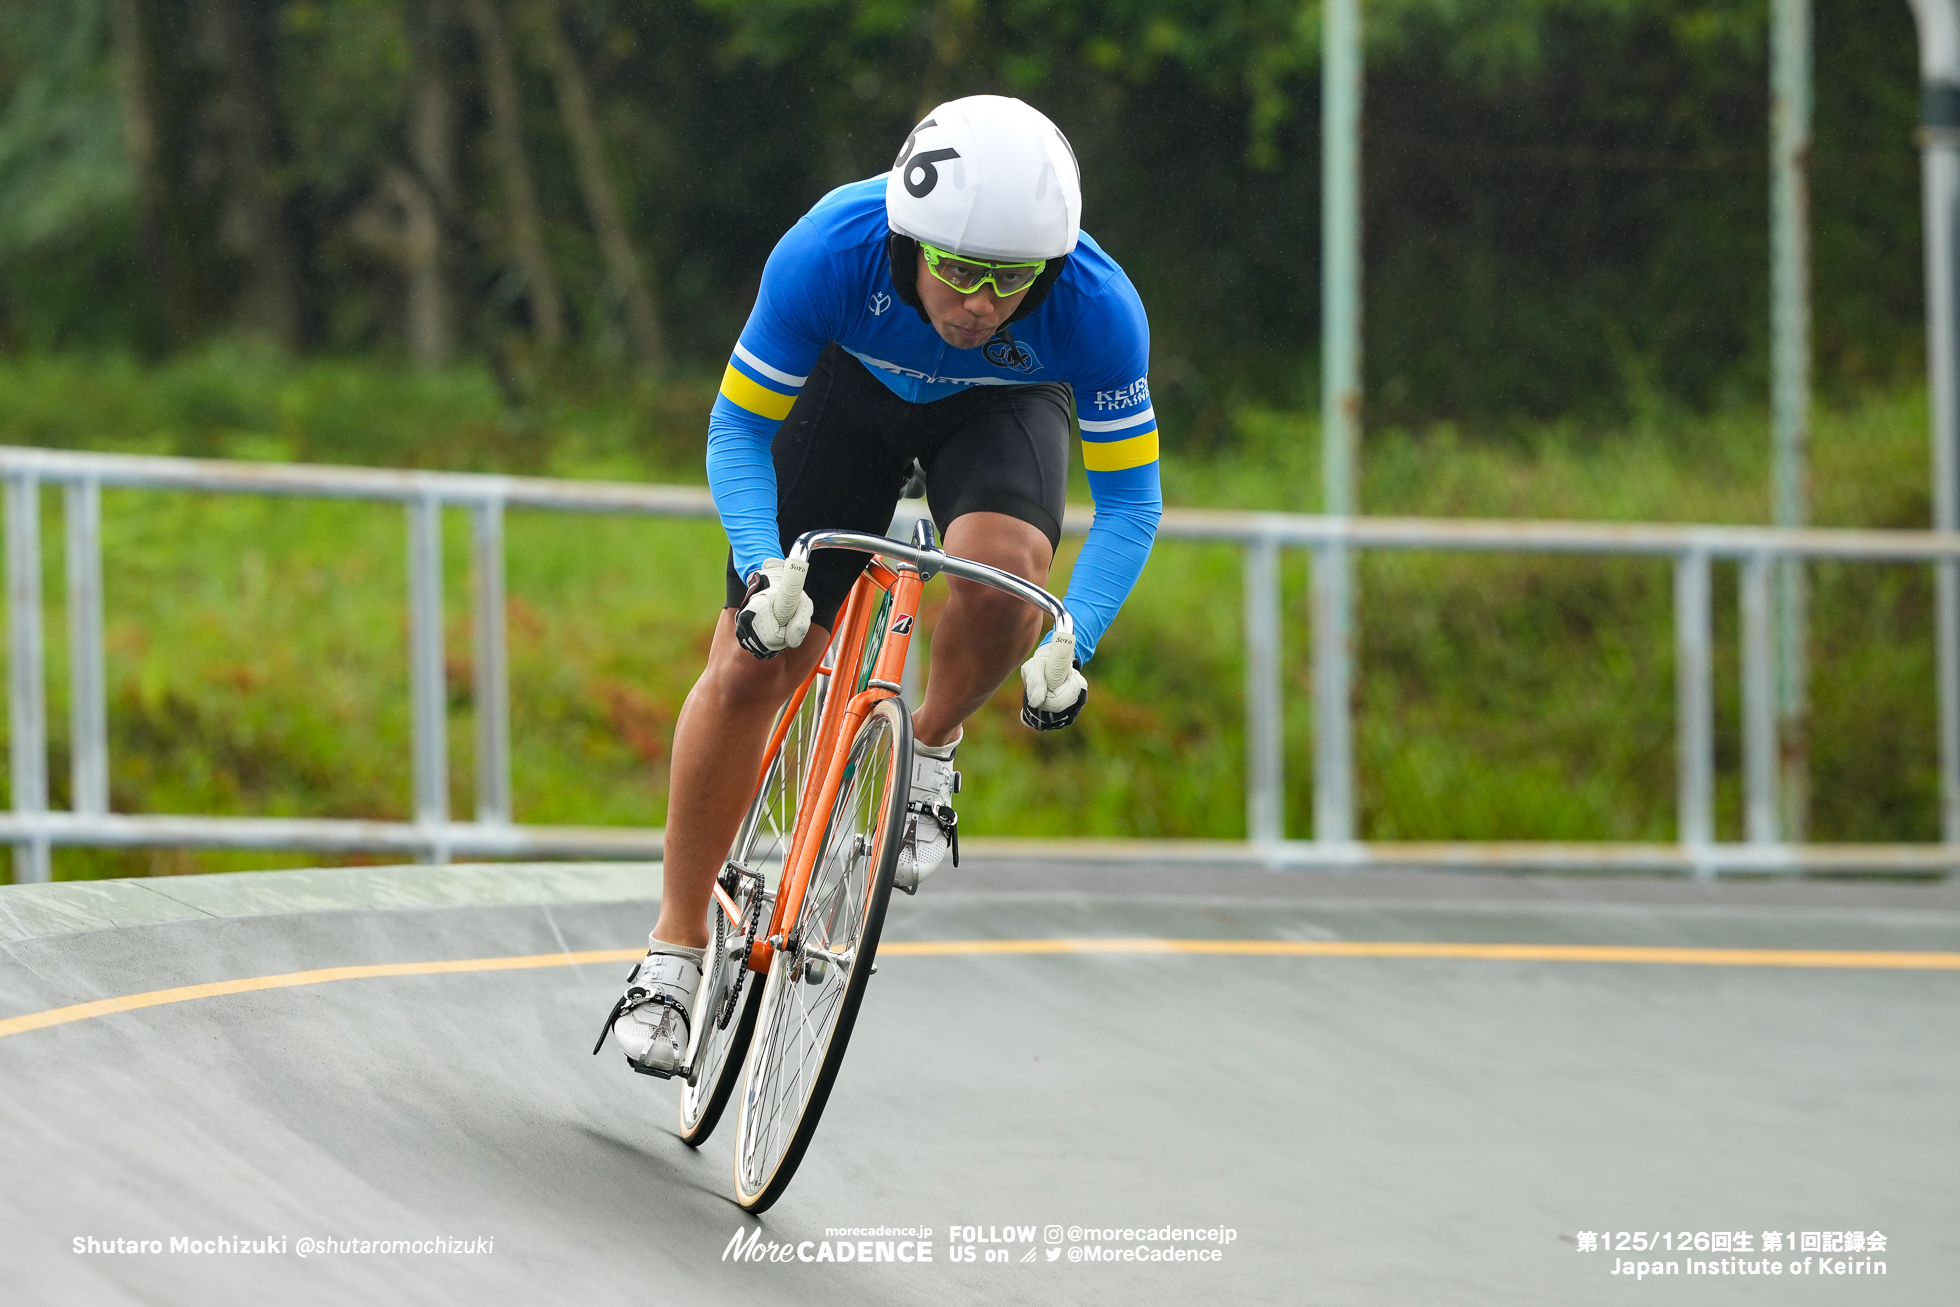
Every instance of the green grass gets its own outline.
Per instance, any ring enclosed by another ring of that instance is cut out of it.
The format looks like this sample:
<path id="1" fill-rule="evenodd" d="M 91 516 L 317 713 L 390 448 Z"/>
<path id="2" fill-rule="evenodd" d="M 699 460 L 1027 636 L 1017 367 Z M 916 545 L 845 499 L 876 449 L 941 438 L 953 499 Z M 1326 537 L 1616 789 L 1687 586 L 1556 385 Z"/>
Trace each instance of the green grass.
<path id="1" fill-rule="evenodd" d="M 1357 770 L 1363 834 L 1382 839 L 1672 839 L 1675 762 L 1671 575 L 1667 561 L 1389 553 L 1364 558 L 1356 699 Z M 1239 568 L 1234 551 L 1164 543 L 1093 665 L 1093 711 L 1077 741 L 1052 745 L 1013 731 L 1007 695 L 983 719 L 990 756 L 973 764 L 976 797 L 992 799 L 1003 762 L 1023 775 L 1001 818 L 1046 833 L 1237 835 L 1243 833 Z M 1477 439 L 1451 428 L 1370 433 L 1363 452 L 1362 504 L 1373 514 L 1755 523 L 1768 519 L 1769 447 L 1765 414 L 1737 411 L 1615 431 L 1555 423 Z M 1843 841 L 1937 838 L 1931 589 L 1926 568 L 1823 565 L 1813 570 L 1813 838 Z M 1814 521 L 1828 526 L 1923 527 L 1929 519 L 1926 412 L 1920 394 L 1874 395 L 1844 410 L 1819 410 L 1813 437 Z M 1247 409 L 1237 415 L 1237 448 L 1198 459 L 1166 458 L 1166 498 L 1174 504 L 1317 511 L 1318 423 L 1308 415 Z M 1288 834 L 1311 833 L 1311 725 L 1305 561 L 1292 555 L 1284 573 Z M 1718 831 L 1740 837 L 1740 716 L 1734 568 L 1716 567 Z M 1074 773 L 1048 762 L 1074 747 Z"/>
<path id="2" fill-rule="evenodd" d="M 122 811 L 403 817 L 410 802 L 403 524 L 398 507 L 112 491 L 104 500 L 113 804 Z M 1670 576 L 1665 561 L 1394 554 L 1363 561 L 1356 733 L 1363 830 L 1372 838 L 1667 839 L 1673 834 L 1674 761 Z M 162 365 L 68 358 L 0 360 L 0 442 L 700 482 L 699 442 L 712 382 L 653 384 L 565 370 L 517 407 L 480 371 L 416 375 L 357 361 L 288 362 L 222 348 Z M 528 822 L 664 822 L 668 736 L 720 602 L 723 543 L 713 524 L 512 513 L 508 529 L 516 816 Z M 1244 830 L 1240 558 L 1232 547 L 1163 543 L 1090 669 L 1092 705 L 1073 731 L 1039 737 L 1019 727 L 1016 692 L 1006 689 L 970 724 L 962 825 L 973 834 L 1237 837 Z M 1558 423 L 1476 436 L 1451 429 L 1370 432 L 1363 451 L 1363 503 L 1369 513 L 1747 522 L 1767 517 L 1767 425 L 1761 412 L 1728 412 L 1610 431 Z M 1930 587 L 1924 568 L 1822 566 L 1815 570 L 1815 837 L 1920 840 L 1935 836 Z M 1818 414 L 1813 453 L 1816 520 L 1830 525 L 1919 526 L 1927 521 L 1926 417 L 1920 396 L 1901 393 Z M 1298 413 L 1245 409 L 1221 448 L 1164 464 L 1170 503 L 1311 511 L 1317 507 L 1318 423 Z M 1289 553 L 1283 567 L 1289 834 L 1310 834 L 1311 769 L 1304 558 Z M 452 513 L 445 535 L 453 810 L 473 810 L 466 526 Z M 1725 836 L 1739 833 L 1734 575 L 1717 567 L 1718 819 Z M 73 878 L 321 862 L 313 855 L 61 851 L 56 873 Z M 67 743 L 58 497 L 46 498 L 53 792 L 66 803 Z"/>

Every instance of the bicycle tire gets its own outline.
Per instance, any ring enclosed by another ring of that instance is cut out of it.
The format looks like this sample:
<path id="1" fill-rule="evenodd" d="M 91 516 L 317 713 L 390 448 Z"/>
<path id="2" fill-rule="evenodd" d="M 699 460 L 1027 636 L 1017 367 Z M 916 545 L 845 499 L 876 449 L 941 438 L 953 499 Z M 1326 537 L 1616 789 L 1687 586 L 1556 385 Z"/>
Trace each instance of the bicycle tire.
<path id="1" fill-rule="evenodd" d="M 873 966 L 904 827 L 911 780 L 912 738 L 909 713 L 902 700 L 887 696 L 871 709 L 854 735 L 794 928 L 796 937 L 773 955 L 743 1073 L 734 1160 L 736 1202 L 752 1214 L 767 1210 L 786 1190 L 810 1144 L 838 1073 Z M 835 960 L 815 955 L 812 948 L 826 950 Z"/>
<path id="2" fill-rule="evenodd" d="M 708 909 L 716 927 L 710 931 L 710 952 L 692 1020 L 703 1027 L 692 1078 L 682 1084 L 678 1134 L 689 1147 L 701 1147 L 715 1130 L 741 1073 L 760 1003 L 761 978 L 745 975 L 746 962 L 728 957 L 726 919 L 718 901 L 711 901 Z M 783 862 L 793 830 L 829 678 L 816 674 L 796 709 L 796 718 L 783 733 L 732 844 L 727 861 L 765 876 Z M 725 1011 L 727 990 L 746 985 L 732 1012 Z M 752 905 L 746 893 L 739 893 L 736 901 L 747 919 Z M 762 904 L 762 920 L 766 925 L 768 903 Z M 781 714 L 771 731 L 772 741 L 781 722 Z"/>

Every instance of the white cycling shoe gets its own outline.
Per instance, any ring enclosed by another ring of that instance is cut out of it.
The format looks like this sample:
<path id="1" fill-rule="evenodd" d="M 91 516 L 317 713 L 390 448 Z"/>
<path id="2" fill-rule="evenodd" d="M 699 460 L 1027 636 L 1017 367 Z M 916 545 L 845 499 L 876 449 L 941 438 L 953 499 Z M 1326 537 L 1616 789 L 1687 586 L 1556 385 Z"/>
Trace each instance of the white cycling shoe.
<path id="1" fill-rule="evenodd" d="M 915 893 L 920 883 L 938 868 L 950 851 L 954 867 L 958 865 L 957 816 L 951 804 L 951 796 L 959 791 L 959 774 L 952 758 L 959 742 L 958 736 L 949 746 L 915 745 L 911 791 L 907 805 L 910 815 L 900 849 L 893 883 L 895 888 L 909 894 Z"/>
<path id="2" fill-rule="evenodd" d="M 661 1077 L 671 1077 L 683 1069 L 688 1047 L 693 1007 L 702 976 L 702 950 L 688 950 L 655 941 L 652 950 L 632 969 L 624 992 L 608 1018 L 608 1028 L 634 1070 Z M 602 1031 L 595 1053 L 603 1044 L 606 1031 Z"/>

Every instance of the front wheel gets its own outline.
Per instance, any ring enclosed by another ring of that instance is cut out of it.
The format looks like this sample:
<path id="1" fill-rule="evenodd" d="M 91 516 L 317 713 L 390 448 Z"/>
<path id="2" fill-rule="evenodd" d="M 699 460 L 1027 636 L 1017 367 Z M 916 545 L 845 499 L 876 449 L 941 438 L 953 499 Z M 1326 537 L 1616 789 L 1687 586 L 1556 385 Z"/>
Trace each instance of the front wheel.
<path id="1" fill-rule="evenodd" d="M 714 1130 L 736 1085 L 756 1020 L 763 983 L 749 975 L 745 959 L 730 954 L 753 920 L 768 925 L 771 902 L 764 888 L 778 878 L 787 855 L 819 725 L 828 678 L 815 673 L 783 708 L 772 731 L 770 756 L 761 781 L 731 847 L 728 860 L 737 871 L 723 882 L 743 914 L 744 928 L 729 923 L 718 900 L 710 900 L 710 946 L 691 1027 L 698 1030 L 689 1078 L 683 1086 L 678 1134 L 684 1143 L 699 1148 Z"/>
<path id="2" fill-rule="evenodd" d="M 879 701 L 860 725 L 844 762 L 837 796 L 821 829 L 821 843 L 789 940 L 773 955 L 745 1068 L 733 1160 L 738 1203 L 749 1212 L 766 1211 L 785 1191 L 810 1143 L 838 1071 L 871 972 L 903 833 L 913 765 L 910 717 L 901 699 Z"/>

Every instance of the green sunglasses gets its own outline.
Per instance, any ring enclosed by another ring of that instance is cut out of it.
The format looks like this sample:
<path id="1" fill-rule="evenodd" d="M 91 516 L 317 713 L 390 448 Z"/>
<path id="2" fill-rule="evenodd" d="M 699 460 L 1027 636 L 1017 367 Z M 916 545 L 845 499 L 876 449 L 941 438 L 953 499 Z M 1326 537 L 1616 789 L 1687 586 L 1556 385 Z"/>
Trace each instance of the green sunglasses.
<path id="1" fill-rule="evenodd" d="M 997 296 L 1005 298 L 1027 289 L 1046 267 L 1046 261 L 999 263 L 966 258 L 923 242 L 918 242 L 932 275 L 962 294 L 976 293 L 983 285 L 992 284 Z"/>

